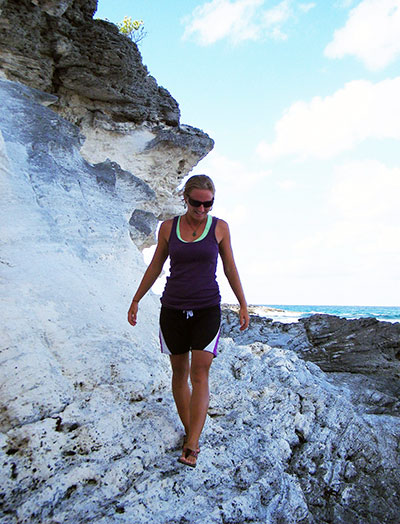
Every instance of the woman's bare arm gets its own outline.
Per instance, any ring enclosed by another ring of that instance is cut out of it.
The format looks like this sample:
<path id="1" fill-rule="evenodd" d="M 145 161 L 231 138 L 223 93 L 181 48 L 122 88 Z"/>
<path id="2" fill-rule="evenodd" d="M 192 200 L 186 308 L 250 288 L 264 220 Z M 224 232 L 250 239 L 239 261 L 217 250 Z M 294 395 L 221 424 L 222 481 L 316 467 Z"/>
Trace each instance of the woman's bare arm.
<path id="1" fill-rule="evenodd" d="M 217 226 L 218 227 L 217 240 L 219 240 L 219 251 L 223 264 L 224 272 L 233 291 L 240 305 L 239 317 L 240 323 L 240 330 L 243 330 L 247 328 L 249 324 L 249 316 L 247 308 L 247 304 L 237 268 L 235 263 L 231 244 L 229 226 L 225 221 L 219 219 Z"/>
<path id="2" fill-rule="evenodd" d="M 156 249 L 152 259 L 146 271 L 132 300 L 132 302 L 128 312 L 128 321 L 132 326 L 136 325 L 137 321 L 138 303 L 150 289 L 161 273 L 164 264 L 168 256 L 168 240 L 171 227 L 171 221 L 166 221 L 161 224 L 158 236 L 158 241 Z"/>

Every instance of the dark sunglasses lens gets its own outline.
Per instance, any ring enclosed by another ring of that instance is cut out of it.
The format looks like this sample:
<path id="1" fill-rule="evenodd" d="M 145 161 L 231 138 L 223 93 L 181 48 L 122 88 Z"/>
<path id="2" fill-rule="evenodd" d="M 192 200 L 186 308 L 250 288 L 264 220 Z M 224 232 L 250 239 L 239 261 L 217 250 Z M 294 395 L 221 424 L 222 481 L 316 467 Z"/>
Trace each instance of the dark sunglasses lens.
<path id="1" fill-rule="evenodd" d="M 202 205 L 206 208 L 210 207 L 213 205 L 214 199 L 213 199 L 209 201 L 203 202 L 196 200 L 193 199 L 189 197 L 189 199 L 188 199 L 191 206 L 195 207 L 199 207 Z"/>

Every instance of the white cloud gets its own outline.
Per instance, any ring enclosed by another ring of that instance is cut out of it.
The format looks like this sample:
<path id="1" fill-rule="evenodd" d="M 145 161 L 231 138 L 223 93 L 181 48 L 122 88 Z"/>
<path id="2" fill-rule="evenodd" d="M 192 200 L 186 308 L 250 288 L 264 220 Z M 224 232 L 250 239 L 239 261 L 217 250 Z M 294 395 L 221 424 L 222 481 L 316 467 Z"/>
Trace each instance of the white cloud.
<path id="1" fill-rule="evenodd" d="M 280 24 L 286 21 L 290 16 L 292 11 L 291 10 L 290 3 L 288 0 L 284 0 L 279 4 L 274 7 L 267 10 L 263 13 L 263 20 L 266 26 L 269 27 Z"/>
<path id="2" fill-rule="evenodd" d="M 390 168 L 374 159 L 348 163 L 336 168 L 335 173 L 335 181 L 332 190 L 331 203 L 343 219 L 353 222 L 358 221 L 365 225 L 368 229 L 375 224 L 387 227 L 394 223 L 400 226 L 400 168 Z"/>
<path id="3" fill-rule="evenodd" d="M 286 21 L 290 19 L 293 13 L 289 0 L 284 0 L 279 4 L 272 8 L 265 11 L 262 15 L 259 28 L 260 32 L 267 32 L 272 39 L 277 40 L 287 40 L 287 35 L 282 31 L 283 25 Z"/>
<path id="4" fill-rule="evenodd" d="M 364 0 L 351 10 L 345 26 L 335 32 L 333 39 L 325 49 L 325 55 L 331 58 L 342 58 L 347 55 L 353 55 L 364 63 L 367 68 L 374 71 L 382 69 L 391 63 L 400 56 L 400 5 L 399 0 Z"/>
<path id="5" fill-rule="evenodd" d="M 212 1 L 196 7 L 190 17 L 186 20 L 187 24 L 185 30 L 184 39 L 192 35 L 196 35 L 200 44 L 205 45 L 213 44 L 213 43 L 228 36 L 236 42 L 241 40 L 254 38 L 257 31 L 252 22 L 256 8 L 263 4 L 265 0 L 240 0 L 233 2 L 226 0 L 212 0 Z"/>
<path id="6" fill-rule="evenodd" d="M 294 180 L 290 179 L 288 179 L 281 181 L 277 182 L 278 187 L 282 190 L 285 191 L 292 191 L 298 187 L 298 185 Z"/>
<path id="7" fill-rule="evenodd" d="M 259 280 L 258 284 L 265 294 L 266 288 L 272 297 L 288 295 L 287 303 L 396 304 L 400 291 L 399 275 L 400 257 L 400 208 L 398 204 L 400 197 L 400 167 L 392 168 L 373 159 L 342 164 L 334 169 L 332 186 L 327 194 L 323 195 L 325 211 L 321 211 L 321 215 L 315 213 L 314 224 L 309 228 L 295 228 L 292 232 L 286 231 L 282 245 L 271 249 L 269 244 L 265 263 L 259 251 L 252 267 Z M 278 301 L 284 303 L 284 297 Z M 260 284 L 265 278 L 265 285 Z"/>
<path id="8" fill-rule="evenodd" d="M 350 150 L 365 140 L 371 138 L 383 139 L 388 138 L 400 140 L 400 76 L 374 84 L 363 80 L 349 82 L 344 87 L 333 94 L 324 98 L 315 97 L 309 102 L 300 101 L 295 103 L 286 110 L 283 116 L 276 124 L 276 137 L 273 143 L 261 142 L 256 148 L 261 157 L 267 160 L 271 160 L 292 154 L 302 161 L 308 157 L 325 158 L 333 157 L 344 151 Z"/>
<path id="9" fill-rule="evenodd" d="M 338 0 L 334 3 L 334 7 L 341 8 L 348 8 L 352 6 L 357 0 Z"/>
<path id="10" fill-rule="evenodd" d="M 284 0 L 272 7 L 266 7 L 266 0 L 213 0 L 196 7 L 190 16 L 185 18 L 184 22 L 186 26 L 184 34 L 184 38 L 194 37 L 200 45 L 209 45 L 226 38 L 235 44 L 247 40 L 256 40 L 267 37 L 276 40 L 284 40 L 288 37 L 284 31 L 284 24 L 293 17 L 296 9 L 303 13 L 307 12 L 315 5 L 310 3 L 293 6 L 293 0 Z"/>
<path id="11" fill-rule="evenodd" d="M 301 4 L 299 4 L 299 10 L 304 12 L 306 13 L 312 9 L 316 7 L 316 3 L 312 2 L 311 3 Z"/>
<path id="12" fill-rule="evenodd" d="M 327 212 L 330 218 L 330 225 L 323 230 L 304 236 L 295 243 L 295 256 L 298 261 L 304 260 L 311 271 L 315 271 L 313 264 L 322 264 L 330 272 L 335 273 L 338 264 L 356 279 L 360 273 L 376 277 L 373 271 L 382 270 L 389 276 L 397 276 L 400 259 L 400 246 L 398 240 L 400 232 L 400 167 L 391 168 L 375 160 L 364 160 L 345 164 L 335 167 L 332 187 L 327 203 Z"/>
<path id="13" fill-rule="evenodd" d="M 232 160 L 214 150 L 207 155 L 193 174 L 199 174 L 204 172 L 215 181 L 217 193 L 219 184 L 229 187 L 236 190 L 240 190 L 244 187 L 248 188 L 253 186 L 263 179 L 271 175 L 271 170 L 252 168 L 238 161 Z"/>

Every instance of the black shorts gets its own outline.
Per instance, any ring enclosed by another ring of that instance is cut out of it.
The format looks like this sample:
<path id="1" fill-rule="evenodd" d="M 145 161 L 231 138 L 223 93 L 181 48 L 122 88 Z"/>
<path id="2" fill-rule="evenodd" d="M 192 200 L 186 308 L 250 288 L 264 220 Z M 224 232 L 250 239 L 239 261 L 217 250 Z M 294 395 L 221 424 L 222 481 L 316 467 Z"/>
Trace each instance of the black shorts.
<path id="1" fill-rule="evenodd" d="M 217 348 L 220 331 L 221 313 L 219 305 L 198 310 L 179 310 L 167 308 L 162 305 L 160 315 L 160 341 L 162 353 L 171 355 L 183 354 L 193 350 L 201 350 L 210 352 L 217 356 Z"/>

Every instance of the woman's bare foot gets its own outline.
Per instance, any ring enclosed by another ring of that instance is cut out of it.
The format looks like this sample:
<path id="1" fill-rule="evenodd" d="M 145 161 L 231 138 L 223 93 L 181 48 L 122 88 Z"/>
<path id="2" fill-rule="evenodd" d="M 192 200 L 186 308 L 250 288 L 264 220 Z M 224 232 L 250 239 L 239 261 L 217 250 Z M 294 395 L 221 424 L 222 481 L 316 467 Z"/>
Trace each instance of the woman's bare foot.
<path id="1" fill-rule="evenodd" d="M 187 447 L 184 453 L 184 456 L 179 458 L 178 461 L 179 462 L 188 466 L 192 467 L 196 467 L 198 454 L 200 451 L 200 449 L 196 450 L 193 450 Z"/>

